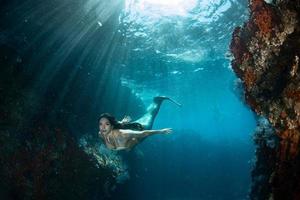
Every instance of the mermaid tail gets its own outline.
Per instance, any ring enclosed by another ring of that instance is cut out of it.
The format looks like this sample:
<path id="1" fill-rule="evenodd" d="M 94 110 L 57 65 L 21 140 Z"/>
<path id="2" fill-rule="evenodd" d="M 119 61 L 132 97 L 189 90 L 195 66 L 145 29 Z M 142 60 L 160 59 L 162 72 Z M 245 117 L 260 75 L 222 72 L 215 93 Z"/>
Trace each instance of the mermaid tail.
<path id="1" fill-rule="evenodd" d="M 158 96 L 153 98 L 153 102 L 147 109 L 147 113 L 139 119 L 134 122 L 136 122 L 140 124 L 145 128 L 143 129 L 152 129 L 152 128 L 155 118 L 157 115 L 159 111 L 161 105 L 164 100 L 168 100 L 172 102 L 178 106 L 181 107 L 182 105 L 174 100 L 168 97 L 164 96 Z"/>
<path id="2" fill-rule="evenodd" d="M 177 105 L 177 106 L 182 107 L 182 104 L 181 104 L 174 100 L 169 97 L 165 96 L 156 96 L 158 97 L 154 97 L 153 101 L 159 104 L 160 103 L 161 105 L 162 101 L 167 100 L 171 101 L 172 102 Z"/>

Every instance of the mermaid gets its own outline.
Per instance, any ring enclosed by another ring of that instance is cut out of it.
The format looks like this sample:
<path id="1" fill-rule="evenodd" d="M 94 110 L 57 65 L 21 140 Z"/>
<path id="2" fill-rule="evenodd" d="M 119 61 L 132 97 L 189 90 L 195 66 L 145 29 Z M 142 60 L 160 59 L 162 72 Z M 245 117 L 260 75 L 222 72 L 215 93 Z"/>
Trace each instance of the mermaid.
<path id="1" fill-rule="evenodd" d="M 172 132 L 172 128 L 167 128 L 155 130 L 152 130 L 153 123 L 158 113 L 162 103 L 164 100 L 168 100 L 172 102 L 181 107 L 181 104 L 180 104 L 168 97 L 163 96 L 159 96 L 154 98 L 152 103 L 147 109 L 146 114 L 139 119 L 133 122 L 132 123 L 130 117 L 127 116 L 126 115 L 122 121 L 117 121 L 112 115 L 108 113 L 104 113 L 100 115 L 99 122 L 99 135 L 103 140 L 107 147 L 110 149 L 116 150 L 131 149 L 142 141 L 147 137 L 151 135 L 158 134 L 169 134 Z"/>

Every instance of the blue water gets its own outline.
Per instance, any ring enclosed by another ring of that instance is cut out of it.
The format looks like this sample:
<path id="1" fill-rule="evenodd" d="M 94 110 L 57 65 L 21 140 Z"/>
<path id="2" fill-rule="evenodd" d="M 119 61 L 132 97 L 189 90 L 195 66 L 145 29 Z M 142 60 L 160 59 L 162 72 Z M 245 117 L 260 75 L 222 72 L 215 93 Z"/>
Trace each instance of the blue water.
<path id="1" fill-rule="evenodd" d="M 45 99 L 45 106 L 59 112 L 67 122 L 68 129 L 75 138 L 87 133 L 95 135 L 98 131 L 97 119 L 101 112 L 110 112 L 118 118 L 128 114 L 134 119 L 139 118 L 156 95 L 168 95 L 182 104 L 181 108 L 169 102 L 164 102 L 154 124 L 154 129 L 169 127 L 173 128 L 172 135 L 157 135 L 147 138 L 132 151 L 119 153 L 128 161 L 130 179 L 117 187 L 112 195 L 112 199 L 165 200 L 242 200 L 247 198 L 251 180 L 250 176 L 254 151 L 252 136 L 255 126 L 255 114 L 244 104 L 242 87 L 231 68 L 229 48 L 232 33 L 235 27 L 243 24 L 248 18 L 247 0 L 227 0 L 151 1 L 141 0 L 137 1 L 121 0 L 108 1 L 102 0 L 70 0 L 62 1 L 56 0 L 49 2 L 28 0 L 21 3 L 14 1 L 2 9 L 4 19 L 0 25 L 4 29 L 0 34 L 0 42 L 16 47 L 16 62 L 27 67 L 21 69 L 29 77 L 26 86 L 35 90 L 39 95 L 36 99 Z M 36 108 L 31 108 L 32 112 L 43 108 L 37 104 Z"/>
<path id="2" fill-rule="evenodd" d="M 250 185 L 250 173 L 254 151 L 251 135 L 255 127 L 255 116 L 245 104 L 243 100 L 243 92 L 239 83 L 231 68 L 228 52 L 232 32 L 235 27 L 242 24 L 247 18 L 247 2 L 223 1 L 199 1 L 197 5 L 183 16 L 168 14 L 160 16 L 154 5 L 148 5 L 152 10 L 148 13 L 137 10 L 127 10 L 121 20 L 123 24 L 121 31 L 126 37 L 125 44 L 127 55 L 126 59 L 122 60 L 122 84 L 132 89 L 135 94 L 141 98 L 146 106 L 151 102 L 153 95 L 167 95 L 179 101 L 184 106 L 180 108 L 169 102 L 164 103 L 157 117 L 153 128 L 173 127 L 174 131 L 172 135 L 158 135 L 147 139 L 135 149 L 134 155 L 131 161 L 133 163 L 130 182 L 124 185 L 124 189 L 119 189 L 116 197 L 127 199 L 191 199 L 236 200 L 247 199 Z M 134 119 L 140 116 L 135 114 Z"/>

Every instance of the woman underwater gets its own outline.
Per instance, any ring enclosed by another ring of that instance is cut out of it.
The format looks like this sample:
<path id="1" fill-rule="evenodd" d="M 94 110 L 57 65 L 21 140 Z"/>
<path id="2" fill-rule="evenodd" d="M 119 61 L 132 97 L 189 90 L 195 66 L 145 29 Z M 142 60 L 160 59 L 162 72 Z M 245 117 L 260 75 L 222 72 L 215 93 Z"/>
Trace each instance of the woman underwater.
<path id="1" fill-rule="evenodd" d="M 176 105 L 181 106 L 180 104 L 171 99 L 167 97 L 162 96 L 158 96 L 153 99 L 153 103 L 148 107 L 147 112 L 144 116 L 134 122 L 130 122 L 130 117 L 125 117 L 120 123 L 111 115 L 107 113 L 100 114 L 99 123 L 99 135 L 104 141 L 106 145 L 109 149 L 120 150 L 126 149 L 130 149 L 140 142 L 148 136 L 155 134 L 168 134 L 172 132 L 172 128 L 167 128 L 156 130 L 151 130 L 155 118 L 159 110 L 161 105 L 164 100 L 169 100 L 176 104 Z"/>

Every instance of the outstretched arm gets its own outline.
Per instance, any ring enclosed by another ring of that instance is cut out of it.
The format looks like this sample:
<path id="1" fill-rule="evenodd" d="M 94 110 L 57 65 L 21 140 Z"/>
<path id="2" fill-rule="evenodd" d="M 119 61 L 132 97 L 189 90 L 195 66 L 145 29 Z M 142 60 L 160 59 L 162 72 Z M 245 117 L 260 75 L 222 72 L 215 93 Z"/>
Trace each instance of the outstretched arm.
<path id="1" fill-rule="evenodd" d="M 140 136 L 138 135 L 143 136 L 145 136 L 155 134 L 168 134 L 172 132 L 172 129 L 170 128 L 164 128 L 166 129 L 152 130 L 148 130 L 138 131 L 127 129 L 122 129 L 119 131 L 123 134 L 126 134 Z"/>
<path id="2" fill-rule="evenodd" d="M 145 134 L 147 135 L 156 134 L 160 134 L 158 133 L 165 134 L 169 134 L 173 131 L 172 130 L 171 128 L 163 128 L 165 129 L 153 130 L 146 130 L 142 131 L 144 135 Z"/>

